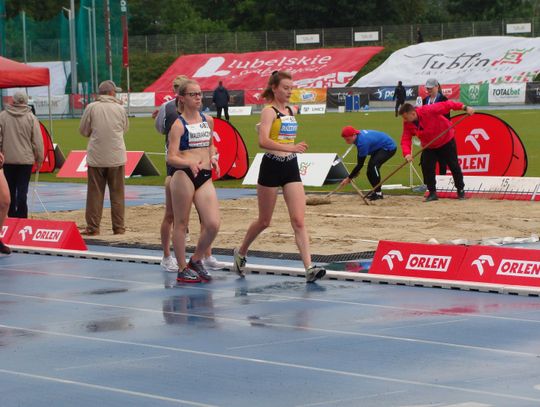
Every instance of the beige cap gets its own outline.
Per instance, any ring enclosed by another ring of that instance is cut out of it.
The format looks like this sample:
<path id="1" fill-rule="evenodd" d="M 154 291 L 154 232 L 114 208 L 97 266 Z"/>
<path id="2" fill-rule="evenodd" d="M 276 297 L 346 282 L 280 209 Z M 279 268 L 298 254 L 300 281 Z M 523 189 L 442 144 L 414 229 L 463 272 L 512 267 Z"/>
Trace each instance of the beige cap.
<path id="1" fill-rule="evenodd" d="M 108 93 L 109 92 L 113 91 L 117 92 L 117 93 L 122 91 L 122 89 L 116 86 L 116 84 L 111 80 L 107 80 L 100 83 L 99 86 L 98 90 L 100 94 Z"/>
<path id="2" fill-rule="evenodd" d="M 27 94 L 23 91 L 16 91 L 13 95 L 12 99 L 12 103 L 15 105 L 27 105 L 28 103 L 28 98 Z"/>

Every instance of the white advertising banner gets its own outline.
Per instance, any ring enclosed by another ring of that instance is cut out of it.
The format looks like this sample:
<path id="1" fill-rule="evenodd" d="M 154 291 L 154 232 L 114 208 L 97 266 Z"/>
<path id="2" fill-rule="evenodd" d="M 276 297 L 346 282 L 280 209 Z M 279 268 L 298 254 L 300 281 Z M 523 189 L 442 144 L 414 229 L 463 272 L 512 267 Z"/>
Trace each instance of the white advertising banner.
<path id="1" fill-rule="evenodd" d="M 518 24 L 507 24 L 506 26 L 506 30 L 507 34 L 529 33 L 532 31 L 531 23 L 520 23 Z"/>
<path id="2" fill-rule="evenodd" d="M 230 116 L 250 116 L 252 111 L 252 106 L 229 106 L 229 107 L 228 111 Z"/>
<path id="3" fill-rule="evenodd" d="M 335 153 L 306 153 L 306 154 L 297 154 L 300 173 L 303 185 L 308 186 L 321 186 L 326 182 L 335 182 L 340 181 L 349 175 L 342 162 Z M 256 185 L 258 178 L 260 165 L 264 154 L 259 152 L 255 157 L 243 181 L 243 185 Z"/>
<path id="4" fill-rule="evenodd" d="M 51 102 L 51 113 L 54 115 L 65 115 L 69 113 L 69 95 L 52 95 L 50 100 Z M 29 99 L 29 103 L 34 105 L 36 111 L 36 115 L 49 115 L 49 98 L 46 96 L 31 96 Z"/>
<path id="5" fill-rule="evenodd" d="M 155 92 L 139 92 L 137 93 L 129 93 L 129 101 L 131 107 L 154 107 L 155 97 Z M 119 93 L 116 97 L 121 101 L 126 108 L 128 104 L 128 93 Z"/>
<path id="6" fill-rule="evenodd" d="M 301 114 L 325 114 L 326 108 L 326 104 L 311 104 L 309 105 L 302 105 L 300 111 Z"/>
<path id="7" fill-rule="evenodd" d="M 320 42 L 320 38 L 319 34 L 304 34 L 300 35 L 296 35 L 296 43 L 299 44 L 317 44 Z"/>
<path id="8" fill-rule="evenodd" d="M 379 41 L 379 32 L 377 31 L 372 31 L 368 32 L 354 32 L 354 41 L 356 42 L 369 41 L 367 42 L 374 41 Z"/>
<path id="9" fill-rule="evenodd" d="M 471 37 L 432 42 L 426 42 L 401 49 L 393 53 L 386 61 L 373 71 L 362 77 L 351 86 L 358 87 L 389 86 L 397 84 L 400 79 L 406 86 L 423 85 L 430 78 L 436 78 L 441 84 L 484 83 L 506 83 L 529 82 L 540 72 L 540 37 L 532 38 L 527 38 L 503 36 L 492 36 L 490 37 Z"/>
<path id="10" fill-rule="evenodd" d="M 501 104 L 521 104 L 525 103 L 526 87 L 526 83 L 518 83 L 516 84 L 498 84 L 494 85 L 490 84 L 488 94 L 488 103 L 490 104 L 494 103 Z"/>

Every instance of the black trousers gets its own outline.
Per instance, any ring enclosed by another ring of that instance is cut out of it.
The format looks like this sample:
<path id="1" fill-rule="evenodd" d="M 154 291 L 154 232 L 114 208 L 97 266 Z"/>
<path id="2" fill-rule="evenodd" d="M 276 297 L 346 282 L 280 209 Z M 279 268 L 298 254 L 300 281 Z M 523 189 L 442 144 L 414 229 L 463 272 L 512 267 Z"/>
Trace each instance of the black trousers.
<path id="1" fill-rule="evenodd" d="M 424 182 L 430 192 L 436 192 L 436 163 L 440 160 L 444 161 L 452 173 L 455 187 L 459 190 L 464 189 L 464 183 L 462 171 L 459 165 L 455 139 L 451 139 L 448 143 L 438 148 L 432 149 L 427 149 L 422 152 L 421 160 L 421 164 Z"/>
<path id="2" fill-rule="evenodd" d="M 32 165 L 18 164 L 4 164 L 4 172 L 9 188 L 11 201 L 8 212 L 8 217 L 21 218 L 27 218 L 28 214 L 27 197 L 32 170 Z"/>
<path id="3" fill-rule="evenodd" d="M 396 150 L 389 150 L 379 149 L 372 153 L 369 160 L 366 173 L 368 179 L 373 188 L 380 183 L 381 179 L 380 174 L 380 170 L 381 166 L 393 156 L 396 152 Z M 381 185 L 375 189 L 375 192 L 381 192 Z"/>
<path id="4" fill-rule="evenodd" d="M 395 116 L 397 117 L 400 106 L 404 104 L 405 102 L 404 100 L 400 100 L 396 99 L 395 104 Z"/>
<path id="5" fill-rule="evenodd" d="M 221 119 L 222 109 L 223 111 L 225 116 L 225 120 L 229 121 L 229 119 L 228 106 L 216 106 L 217 112 L 217 118 Z"/>

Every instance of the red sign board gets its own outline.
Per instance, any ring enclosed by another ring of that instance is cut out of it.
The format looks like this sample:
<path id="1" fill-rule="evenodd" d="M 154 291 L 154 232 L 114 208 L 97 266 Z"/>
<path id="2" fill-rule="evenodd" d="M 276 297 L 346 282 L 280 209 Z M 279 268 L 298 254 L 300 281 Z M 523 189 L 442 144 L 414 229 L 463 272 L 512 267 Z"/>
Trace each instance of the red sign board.
<path id="1" fill-rule="evenodd" d="M 354 48 L 296 50 L 284 50 L 242 53 L 205 54 L 185 55 L 178 58 L 157 81 L 145 89 L 145 92 L 170 92 L 174 78 L 178 75 L 182 74 L 198 81 L 203 90 L 213 90 L 221 79 L 225 85 L 230 90 L 262 89 L 266 87 L 270 75 L 276 70 L 289 71 L 292 75 L 295 86 L 313 88 L 342 87 L 347 85 L 355 75 L 373 56 L 382 51 L 384 47 L 358 47 Z"/>
<path id="2" fill-rule="evenodd" d="M 127 151 L 127 161 L 125 165 L 125 178 L 135 175 L 159 175 L 159 172 L 150 160 L 144 151 Z M 64 164 L 57 174 L 57 177 L 64 178 L 87 178 L 87 172 L 86 151 L 78 150 L 72 150 L 69 154 Z"/>
<path id="3" fill-rule="evenodd" d="M 515 285 L 540 287 L 540 250 L 533 250 L 517 248 L 505 248 L 486 246 L 470 246 L 468 250 L 463 262 L 460 273 L 460 280 L 481 282 L 517 286 Z"/>
<path id="4" fill-rule="evenodd" d="M 459 123 L 455 129 L 455 137 L 457 146 L 459 163 L 464 175 L 481 176 L 523 176 L 527 168 L 527 157 L 523 144 L 513 129 L 504 121 L 492 115 L 483 113 L 476 113 Z M 454 123 L 461 118 L 461 114 L 451 118 Z"/>
<path id="5" fill-rule="evenodd" d="M 54 248 L 72 250 L 87 250 L 86 244 L 82 238 L 75 223 L 67 221 L 53 221 L 26 219 L 19 219 L 9 238 L 3 241 L 11 245 L 50 248 Z"/>
<path id="6" fill-rule="evenodd" d="M 380 241 L 369 272 L 376 274 L 435 279 L 452 280 L 457 280 L 460 266 L 466 251 L 466 247 L 462 246 L 448 245 L 436 245 L 409 243 L 386 241 Z"/>
<path id="7" fill-rule="evenodd" d="M 368 273 L 400 277 L 407 277 L 446 280 L 515 286 L 540 287 L 540 250 L 486 246 L 470 246 L 436 245 L 384 241 L 380 241 L 370 269 Z"/>
<path id="8" fill-rule="evenodd" d="M 445 97 L 450 100 L 454 100 L 459 101 L 460 95 L 460 84 L 440 84 L 440 90 Z M 424 85 L 420 85 L 418 89 L 418 95 L 423 99 L 429 95 Z"/>
<path id="9" fill-rule="evenodd" d="M 0 239 L 2 239 L 4 243 L 5 243 L 9 242 L 19 220 L 18 218 L 6 218 L 3 223 L 3 225 L 0 231 Z"/>

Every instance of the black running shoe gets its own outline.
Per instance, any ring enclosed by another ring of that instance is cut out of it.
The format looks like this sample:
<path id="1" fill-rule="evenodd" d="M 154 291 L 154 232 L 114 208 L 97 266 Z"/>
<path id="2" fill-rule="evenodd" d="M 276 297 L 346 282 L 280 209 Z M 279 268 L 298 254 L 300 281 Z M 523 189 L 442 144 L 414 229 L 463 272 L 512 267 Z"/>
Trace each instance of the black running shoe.
<path id="1" fill-rule="evenodd" d="M 191 258 L 190 260 L 187 267 L 197 273 L 201 280 L 206 281 L 210 281 L 212 278 L 211 274 L 207 271 L 203 265 L 201 260 L 197 261 L 193 261 Z"/>
<path id="2" fill-rule="evenodd" d="M 379 200 L 384 198 L 382 192 L 375 192 L 367 196 L 367 199 L 371 201 Z"/>
<path id="3" fill-rule="evenodd" d="M 323 278 L 326 274 L 326 270 L 323 267 L 319 266 L 312 265 L 307 269 L 305 275 L 307 284 L 308 283 L 312 283 L 319 279 Z"/>
<path id="4" fill-rule="evenodd" d="M 8 255 L 9 254 L 11 254 L 11 249 L 0 240 L 0 253 Z"/>
<path id="5" fill-rule="evenodd" d="M 199 275 L 188 267 L 187 267 L 183 269 L 184 270 L 178 272 L 177 276 L 176 281 L 182 283 L 199 283 L 202 281 Z"/>
<path id="6" fill-rule="evenodd" d="M 465 191 L 462 189 L 458 189 L 457 192 L 457 197 L 459 200 L 463 200 L 466 199 L 465 195 Z"/>
<path id="7" fill-rule="evenodd" d="M 424 201 L 425 202 L 437 201 L 438 200 L 438 196 L 437 196 L 436 192 L 430 192 L 429 194 Z"/>

